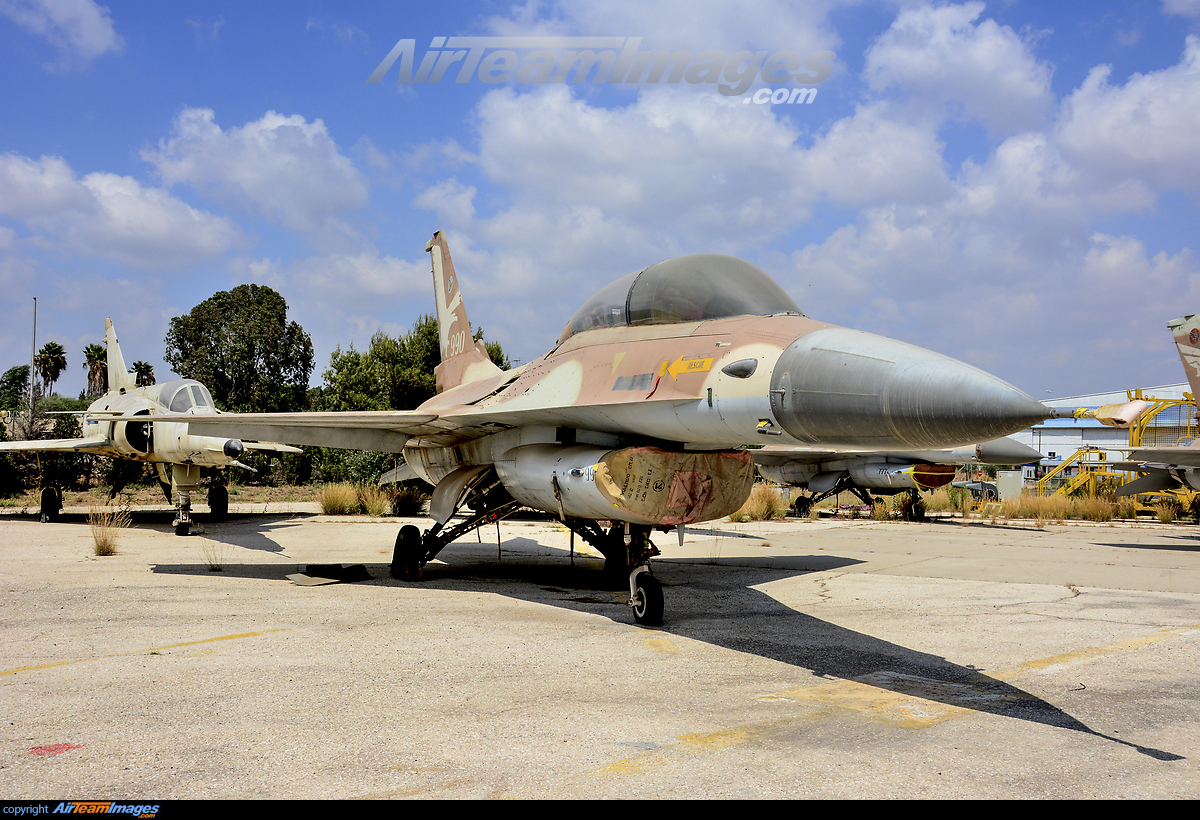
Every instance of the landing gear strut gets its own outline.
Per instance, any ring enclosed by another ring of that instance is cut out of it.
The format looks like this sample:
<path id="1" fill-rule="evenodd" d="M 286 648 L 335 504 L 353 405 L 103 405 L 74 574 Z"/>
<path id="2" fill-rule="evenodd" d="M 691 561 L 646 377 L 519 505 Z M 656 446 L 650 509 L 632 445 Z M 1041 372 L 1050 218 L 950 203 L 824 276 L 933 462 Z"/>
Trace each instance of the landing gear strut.
<path id="1" fill-rule="evenodd" d="M 629 603 L 637 623 L 649 626 L 662 625 L 664 606 L 663 586 L 652 574 L 650 560 L 661 553 L 649 539 L 651 527 L 616 521 L 607 534 L 595 521 L 567 517 L 562 520 L 564 524 L 578 534 L 605 557 L 605 571 L 617 577 L 624 576 L 627 572 L 630 595 Z"/>
<path id="2" fill-rule="evenodd" d="M 429 511 L 436 523 L 422 534 L 413 524 L 401 528 L 396 540 L 389 574 L 394 578 L 407 581 L 421 581 L 424 565 L 434 557 L 447 545 L 462 535 L 510 515 L 519 505 L 503 488 L 493 468 L 464 468 L 448 476 L 435 487 Z M 472 511 L 466 520 L 451 527 L 445 528 L 451 517 L 466 506 Z"/>
<path id="3" fill-rule="evenodd" d="M 192 522 L 190 516 L 191 504 L 190 493 L 181 489 L 177 492 L 178 502 L 176 508 L 176 516 L 172 524 L 174 531 L 177 536 L 186 536 L 189 534 Z"/>

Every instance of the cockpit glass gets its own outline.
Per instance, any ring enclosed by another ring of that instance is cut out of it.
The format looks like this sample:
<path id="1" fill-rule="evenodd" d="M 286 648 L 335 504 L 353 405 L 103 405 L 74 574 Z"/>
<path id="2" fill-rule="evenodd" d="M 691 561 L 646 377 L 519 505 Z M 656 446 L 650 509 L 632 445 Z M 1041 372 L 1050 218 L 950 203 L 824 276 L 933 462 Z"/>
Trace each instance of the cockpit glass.
<path id="1" fill-rule="evenodd" d="M 715 254 L 698 254 L 665 261 L 615 281 L 593 296 L 573 317 L 563 338 L 583 331 L 612 326 L 680 323 L 749 315 L 766 315 L 788 313 L 803 315 L 793 299 L 761 269 L 735 257 Z"/>
<path id="2" fill-rule="evenodd" d="M 189 390 L 188 385 L 185 384 L 179 388 L 173 397 L 169 406 L 171 412 L 180 413 L 185 412 L 193 406 L 192 399 Z"/>
<path id="3" fill-rule="evenodd" d="M 205 387 L 199 384 L 193 384 L 190 388 L 192 393 L 193 401 L 195 406 L 201 408 L 214 409 L 214 405 L 211 396 Z"/>
<path id="4" fill-rule="evenodd" d="M 203 385 L 195 382 L 184 381 L 175 391 L 168 406 L 172 413 L 184 413 L 194 408 L 200 408 L 204 410 L 211 410 L 215 409 L 211 395 Z"/>

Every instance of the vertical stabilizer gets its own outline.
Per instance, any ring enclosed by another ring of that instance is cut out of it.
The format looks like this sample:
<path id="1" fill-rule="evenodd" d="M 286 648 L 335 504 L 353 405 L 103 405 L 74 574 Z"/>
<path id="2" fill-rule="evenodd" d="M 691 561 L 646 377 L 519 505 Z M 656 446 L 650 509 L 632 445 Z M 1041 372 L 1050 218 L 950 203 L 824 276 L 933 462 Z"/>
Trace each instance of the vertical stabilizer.
<path id="1" fill-rule="evenodd" d="M 108 384 L 109 390 L 118 392 L 131 390 L 136 387 L 136 378 L 134 374 L 129 373 L 120 350 L 119 344 L 111 318 L 106 318 L 106 333 Z"/>
<path id="2" fill-rule="evenodd" d="M 1200 316 L 1192 314 L 1168 322 L 1168 328 L 1172 331 L 1184 368 L 1185 373 L 1193 396 L 1200 398 Z"/>
<path id="3" fill-rule="evenodd" d="M 474 340 L 463 302 L 462 294 L 443 232 L 437 231 L 426 245 L 431 257 L 442 363 L 435 368 L 436 391 L 440 393 L 460 385 L 498 374 L 502 372 L 491 360 L 483 343 Z"/>

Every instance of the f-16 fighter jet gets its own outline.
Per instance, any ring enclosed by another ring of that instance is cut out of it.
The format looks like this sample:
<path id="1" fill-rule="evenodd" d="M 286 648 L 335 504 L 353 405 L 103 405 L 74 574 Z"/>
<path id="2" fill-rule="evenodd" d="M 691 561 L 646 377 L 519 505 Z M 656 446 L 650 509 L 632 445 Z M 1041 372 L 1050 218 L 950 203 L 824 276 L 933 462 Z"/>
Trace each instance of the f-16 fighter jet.
<path id="1" fill-rule="evenodd" d="M 237 460 L 247 448 L 280 452 L 301 452 L 297 448 L 273 443 L 258 443 L 190 434 L 182 418 L 217 412 L 209 391 L 196 380 L 183 379 L 138 388 L 133 374 L 127 371 L 111 319 L 106 319 L 108 392 L 82 413 L 82 438 L 0 442 L 0 451 L 85 453 L 154 464 L 168 503 L 175 497 L 176 515 L 173 524 L 176 535 L 188 535 L 191 525 L 191 493 L 199 490 L 210 473 L 209 506 L 214 517 L 222 517 L 228 512 L 228 494 L 220 473 L 229 465 L 244 466 Z M 51 519 L 61 507 L 61 497 L 56 487 L 45 487 L 41 493 L 42 520 Z M 122 480 L 113 485 L 111 496 L 121 491 L 124 484 Z"/>
<path id="2" fill-rule="evenodd" d="M 402 452 L 415 473 L 433 485 L 430 528 L 402 527 L 397 539 L 392 572 L 411 579 L 450 541 L 523 505 L 551 513 L 605 556 L 607 563 L 628 572 L 631 605 L 637 623 L 658 624 L 663 615 L 663 590 L 651 572 L 651 532 L 725 517 L 744 504 L 756 476 L 748 445 L 776 444 L 871 450 L 955 448 L 1005 436 L 1053 415 L 1053 411 L 1016 388 L 978 369 L 916 346 L 810 319 L 763 270 L 733 257 L 705 253 L 671 259 L 628 274 L 600 290 L 570 319 L 552 351 L 520 368 L 501 372 L 471 335 L 463 298 L 444 234 L 438 232 L 429 240 L 442 358 L 436 371 L 437 395 L 413 411 L 196 416 L 190 427 L 210 434 L 262 438 L 290 443 Z M 466 508 L 465 521 L 452 518 Z"/>

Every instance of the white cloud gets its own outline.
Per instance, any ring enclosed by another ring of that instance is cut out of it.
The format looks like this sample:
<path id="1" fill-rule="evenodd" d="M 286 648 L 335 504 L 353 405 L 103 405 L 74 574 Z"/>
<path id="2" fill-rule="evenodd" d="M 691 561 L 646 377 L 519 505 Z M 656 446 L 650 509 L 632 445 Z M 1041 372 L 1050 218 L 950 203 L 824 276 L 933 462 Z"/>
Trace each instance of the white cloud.
<path id="1" fill-rule="evenodd" d="M 368 201 L 367 180 L 340 151 L 320 118 L 309 123 L 300 115 L 285 116 L 270 110 L 258 120 L 222 131 L 211 109 L 185 109 L 175 120 L 172 138 L 159 141 L 157 149 L 145 148 L 141 157 L 154 165 L 168 186 L 184 182 L 222 201 L 256 211 L 270 221 L 301 232 L 315 229 L 332 216 L 364 208 Z"/>
<path id="2" fill-rule="evenodd" d="M 1200 38 L 1193 35 L 1186 38 L 1185 52 L 1179 64 L 1157 72 L 1132 75 L 1123 86 L 1109 84 L 1110 66 L 1097 66 L 1065 102 L 1056 138 L 1067 154 L 1090 174 L 1096 184 L 1110 185 L 1128 179 L 1140 188 L 1200 190 L 1200 153 L 1196 149 L 1200 125 Z"/>
<path id="3" fill-rule="evenodd" d="M 702 50 L 723 49 L 730 53 L 741 49 L 768 50 L 789 49 L 804 53 L 814 50 L 836 49 L 841 40 L 827 20 L 828 11 L 838 4 L 829 0 L 799 4 L 776 0 L 734 5 L 720 0 L 672 0 L 654 3 L 621 0 L 600 4 L 583 0 L 529 1 L 522 5 L 514 5 L 509 15 L 490 18 L 487 23 L 495 34 L 522 35 L 594 36 L 601 33 L 617 36 L 642 36 L 644 49 L 687 49 L 697 53 Z"/>
<path id="4" fill-rule="evenodd" d="M 450 178 L 425 189 L 414 201 L 415 206 L 434 211 L 443 223 L 456 226 L 470 221 L 475 215 L 474 199 L 477 189 L 473 186 L 464 186 L 454 178 Z"/>
<path id="5" fill-rule="evenodd" d="M 1036 60 L 1029 47 L 1012 29 L 988 19 L 975 23 L 985 7 L 983 3 L 973 2 L 962 5 L 924 6 L 902 10 L 890 28 L 879 37 L 866 54 L 865 77 L 873 91 L 900 90 L 914 108 L 950 106 L 952 115 L 960 112 L 983 123 L 991 132 L 1010 133 L 1040 125 L 1051 108 L 1050 68 Z"/>
<path id="6" fill-rule="evenodd" d="M 1174 15 L 1185 16 L 1200 16 L 1200 0 L 1163 0 L 1163 8 L 1165 13 Z"/>
<path id="7" fill-rule="evenodd" d="M 109 9 L 89 0 L 0 0 L 0 12 L 23 28 L 46 39 L 63 52 L 63 62 L 50 68 L 67 69 L 75 61 L 89 62 L 109 51 L 119 52 L 124 46 L 123 39 L 115 33 Z"/>
<path id="8" fill-rule="evenodd" d="M 0 201 L 0 213 L 22 220 L 31 230 L 47 235 L 68 250 L 115 259 L 139 268 L 182 267 L 223 253 L 237 241 L 239 234 L 229 219 L 192 208 L 163 189 L 145 187 L 132 178 L 97 171 L 78 179 L 64 160 L 58 157 L 42 157 L 38 162 L 12 153 L 0 156 L 0 189 L 7 193 Z"/>

